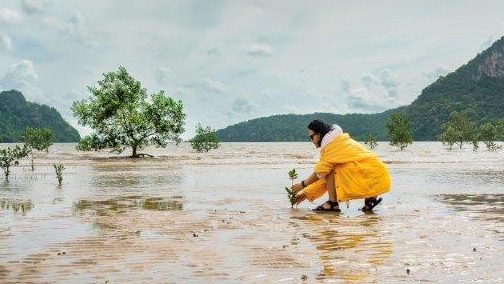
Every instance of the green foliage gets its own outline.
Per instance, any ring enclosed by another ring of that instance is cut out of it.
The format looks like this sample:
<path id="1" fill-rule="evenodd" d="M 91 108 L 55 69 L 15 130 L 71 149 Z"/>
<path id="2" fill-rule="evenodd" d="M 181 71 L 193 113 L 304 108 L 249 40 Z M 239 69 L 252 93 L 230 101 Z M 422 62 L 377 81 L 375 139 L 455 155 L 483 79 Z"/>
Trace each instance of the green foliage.
<path id="1" fill-rule="evenodd" d="M 84 137 L 81 139 L 76 147 L 77 150 L 80 151 L 97 151 L 100 149 L 94 148 L 94 141 L 97 141 L 98 139 L 93 137 L 96 135 L 91 134 L 93 135 L 88 135 Z"/>
<path id="2" fill-rule="evenodd" d="M 97 86 L 87 87 L 92 95 L 86 100 L 73 103 L 72 110 L 81 125 L 91 127 L 94 132 L 79 143 L 78 149 L 88 149 L 93 150 L 110 149 L 114 152 L 122 153 L 127 147 L 132 148 L 132 157 L 138 157 L 137 150 L 150 145 L 154 145 L 158 147 L 166 147 L 171 140 L 178 144 L 181 140 L 179 136 L 184 132 L 184 123 L 186 115 L 183 111 L 182 101 L 176 101 L 165 95 L 163 90 L 148 97 L 146 89 L 142 87 L 140 82 L 131 77 L 123 66 L 116 71 L 103 74 L 104 78 L 98 82 Z"/>
<path id="3" fill-rule="evenodd" d="M 0 149 L 0 166 L 3 170 L 5 175 L 5 178 L 7 181 L 10 174 L 10 167 L 12 166 L 16 166 L 19 164 L 19 160 L 27 156 L 29 152 L 28 146 L 24 145 L 22 147 L 18 145 L 14 145 L 16 146 Z"/>
<path id="4" fill-rule="evenodd" d="M 365 143 L 370 149 L 374 149 L 376 148 L 378 144 L 377 145 L 376 139 L 373 134 L 369 133 L 368 134 Z"/>
<path id="5" fill-rule="evenodd" d="M 291 207 L 292 209 L 295 203 L 296 197 L 296 195 L 290 188 L 286 187 L 285 186 L 285 190 L 287 194 L 287 197 L 289 201 L 291 203 Z"/>
<path id="6" fill-rule="evenodd" d="M 443 131 L 439 139 L 445 144 L 451 145 L 450 150 L 453 144 L 458 144 L 461 150 L 463 143 L 467 143 L 472 142 L 473 146 L 475 145 L 474 141 L 477 141 L 477 138 L 475 129 L 475 125 L 467 113 L 457 112 L 452 112 L 449 117 L 447 122 L 443 123 L 441 127 Z M 450 135 L 443 135 L 448 130 L 450 131 Z M 451 140 L 446 141 L 447 137 Z"/>
<path id="7" fill-rule="evenodd" d="M 32 149 L 39 151 L 48 151 L 49 147 L 53 144 L 53 134 L 51 129 L 47 128 L 36 128 L 28 127 L 25 132 L 24 137 L 24 143 Z"/>
<path id="8" fill-rule="evenodd" d="M 287 194 L 288 199 L 291 204 L 291 209 L 294 205 L 296 200 L 296 195 L 290 188 L 286 187 L 285 186 L 285 190 Z M 295 184 L 294 183 L 294 180 L 297 179 L 298 175 L 295 169 L 293 169 L 288 172 L 289 179 L 291 180 L 291 185 Z"/>
<path id="9" fill-rule="evenodd" d="M 219 140 L 216 134 L 215 130 L 209 127 L 202 127 L 200 123 L 196 127 L 196 135 L 190 141 L 192 148 L 198 152 L 207 152 L 212 149 L 216 149 L 220 146 L 219 144 Z"/>
<path id="10" fill-rule="evenodd" d="M 55 170 L 56 176 L 60 187 L 62 185 L 63 177 L 63 172 L 65 169 L 64 165 L 60 163 L 58 164 L 53 164 L 53 166 Z"/>
<path id="11" fill-rule="evenodd" d="M 54 141 L 59 142 L 74 142 L 79 141 L 80 137 L 78 132 L 64 120 L 58 112 L 53 108 L 44 105 L 40 105 L 35 103 L 27 102 L 22 94 L 14 90 L 0 92 L 0 143 L 10 143 L 22 141 L 24 133 L 27 127 L 40 128 L 46 128 L 51 129 L 53 133 Z"/>
<path id="12" fill-rule="evenodd" d="M 499 141 L 504 141 L 504 119 L 500 120 L 496 120 L 494 124 L 496 129 L 496 140 Z"/>
<path id="13" fill-rule="evenodd" d="M 457 141 L 457 132 L 454 127 L 450 126 L 452 125 L 447 125 L 444 129 L 442 133 L 440 135 L 439 139 L 442 143 L 448 147 L 450 151 L 452 150 L 453 146 Z"/>
<path id="14" fill-rule="evenodd" d="M 399 147 L 401 151 L 413 142 L 411 131 L 410 120 L 405 116 L 396 112 L 395 114 L 392 114 L 387 124 L 387 128 L 391 146 Z"/>
<path id="15" fill-rule="evenodd" d="M 496 140 L 497 142 L 499 133 L 498 132 L 498 126 L 491 122 L 486 122 L 479 127 L 479 137 L 485 145 L 489 151 L 495 151 L 501 148 L 502 147 L 495 142 Z"/>
<path id="16" fill-rule="evenodd" d="M 49 147 L 53 144 L 53 134 L 51 129 L 47 128 L 36 128 L 28 127 L 25 132 L 23 137 L 25 145 L 27 146 L 31 155 L 31 167 L 33 171 L 34 168 L 35 151 L 44 151 L 48 152 Z"/>
<path id="17" fill-rule="evenodd" d="M 292 170 L 288 172 L 288 175 L 292 182 L 299 177 L 298 176 L 298 175 L 295 169 L 292 169 Z"/>

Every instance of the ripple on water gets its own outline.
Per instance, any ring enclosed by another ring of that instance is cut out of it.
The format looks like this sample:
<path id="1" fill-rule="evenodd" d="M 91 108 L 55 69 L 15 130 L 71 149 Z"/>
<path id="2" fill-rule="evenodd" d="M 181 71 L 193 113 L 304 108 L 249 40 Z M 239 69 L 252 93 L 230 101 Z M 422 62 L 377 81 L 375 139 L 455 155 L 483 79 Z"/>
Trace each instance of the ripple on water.
<path id="1" fill-rule="evenodd" d="M 437 196 L 442 202 L 449 205 L 453 210 L 462 214 L 466 214 L 470 217 L 481 222 L 482 225 L 488 230 L 498 234 L 503 242 L 504 240 L 504 194 L 442 194 Z"/>

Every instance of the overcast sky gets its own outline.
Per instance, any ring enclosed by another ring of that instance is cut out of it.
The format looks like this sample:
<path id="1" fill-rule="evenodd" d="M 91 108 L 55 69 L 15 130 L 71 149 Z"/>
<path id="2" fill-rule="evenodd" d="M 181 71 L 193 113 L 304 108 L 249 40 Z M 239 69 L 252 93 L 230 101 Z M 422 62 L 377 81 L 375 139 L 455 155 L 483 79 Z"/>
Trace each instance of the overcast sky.
<path id="1" fill-rule="evenodd" d="M 183 101 L 188 115 L 185 138 L 192 137 L 197 122 L 219 129 L 244 120 L 276 114 L 325 112 L 340 113 L 372 113 L 407 104 L 414 100 L 425 86 L 469 60 L 504 34 L 504 1 L 427 0 L 411 1 L 354 1 L 280 1 L 268 0 L 262 1 L 72 0 L 0 0 L 0 90 L 20 89 L 28 100 L 53 106 L 73 125 L 78 126 L 70 111 L 71 102 L 89 97 L 86 86 L 95 85 L 104 72 L 115 71 L 121 64 L 152 93 L 163 89 L 172 97 Z M 83 135 L 87 131 L 78 127 Z"/>

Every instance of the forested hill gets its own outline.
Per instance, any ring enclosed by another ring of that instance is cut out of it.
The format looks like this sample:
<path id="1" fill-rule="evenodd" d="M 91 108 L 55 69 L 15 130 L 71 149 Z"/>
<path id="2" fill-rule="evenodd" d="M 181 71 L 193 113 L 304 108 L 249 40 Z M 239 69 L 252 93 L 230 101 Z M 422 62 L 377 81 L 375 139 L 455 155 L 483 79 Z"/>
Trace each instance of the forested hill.
<path id="1" fill-rule="evenodd" d="M 504 38 L 500 38 L 489 48 L 479 54 L 473 59 L 450 74 L 441 77 L 423 90 L 418 98 L 409 105 L 376 114 L 351 114 L 341 115 L 326 113 L 318 113 L 306 115 L 279 115 L 255 119 L 233 125 L 217 131 L 218 137 L 223 141 L 306 141 L 306 127 L 311 120 L 316 118 L 341 125 L 344 130 L 359 139 L 363 139 L 367 133 L 372 133 L 380 140 L 387 140 L 385 126 L 390 114 L 397 112 L 405 114 L 411 119 L 413 135 L 415 140 L 436 140 L 441 130 L 439 126 L 446 121 L 450 113 L 454 111 L 466 111 L 477 124 L 487 121 L 504 118 Z"/>
<path id="2" fill-rule="evenodd" d="M 22 93 L 14 90 L 0 92 L 0 143 L 18 142 L 22 141 L 22 136 L 27 127 L 31 127 L 40 128 L 44 127 L 52 129 L 55 142 L 75 142 L 79 141 L 80 137 L 79 133 L 62 118 L 58 111 L 53 108 L 47 106 L 29 102 L 26 101 Z"/>
<path id="3" fill-rule="evenodd" d="M 363 139 L 367 133 L 374 133 L 383 140 L 385 137 L 385 125 L 389 115 L 388 113 L 372 114 L 352 114 L 340 115 L 328 113 L 315 113 L 306 115 L 279 115 L 255 119 L 233 125 L 221 130 L 217 131 L 218 138 L 222 141 L 247 142 L 260 142 L 265 141 L 269 142 L 292 141 L 308 141 L 306 128 L 310 121 L 314 119 L 320 119 L 328 123 L 340 125 L 345 131 L 351 134 L 359 139 Z"/>
<path id="4" fill-rule="evenodd" d="M 405 108 L 405 113 L 412 119 L 414 136 L 418 140 L 434 140 L 440 132 L 440 126 L 452 111 L 466 111 L 477 124 L 487 121 L 504 118 L 504 37 L 494 43 L 491 47 L 479 54 L 473 59 L 453 72 L 439 79 L 424 89 L 419 97 L 411 104 Z"/>

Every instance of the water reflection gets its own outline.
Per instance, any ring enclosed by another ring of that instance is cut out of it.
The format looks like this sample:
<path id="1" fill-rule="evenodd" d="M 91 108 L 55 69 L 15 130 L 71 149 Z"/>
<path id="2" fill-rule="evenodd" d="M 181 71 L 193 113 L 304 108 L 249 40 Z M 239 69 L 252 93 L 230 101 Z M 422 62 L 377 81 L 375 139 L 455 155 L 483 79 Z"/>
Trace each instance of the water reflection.
<path id="1" fill-rule="evenodd" d="M 175 196 L 171 198 L 135 196 L 126 196 L 124 197 L 119 197 L 103 200 L 90 200 L 82 199 L 74 203 L 74 212 L 81 214 L 86 213 L 86 212 L 100 216 L 106 216 L 115 213 L 125 213 L 131 210 L 139 209 L 155 211 L 164 211 L 183 210 L 183 206 L 182 197 L 178 196 Z"/>
<path id="2" fill-rule="evenodd" d="M 26 200 L 7 199 L 3 198 L 5 199 L 0 199 L 0 209 L 8 211 L 11 211 L 15 213 L 20 213 L 24 215 L 28 212 L 34 207 L 33 204 L 30 199 Z"/>
<path id="3" fill-rule="evenodd" d="M 385 263 L 392 253 L 392 244 L 390 240 L 386 239 L 381 231 L 380 223 L 381 217 L 377 215 L 370 214 L 349 218 L 335 214 L 310 214 L 305 216 L 291 218 L 302 220 L 310 233 L 304 235 L 304 237 L 313 243 L 319 252 L 319 258 L 323 269 L 318 276 L 316 280 L 333 279 L 338 279 L 348 281 L 367 281 L 371 274 L 370 267 L 375 268 Z"/>

